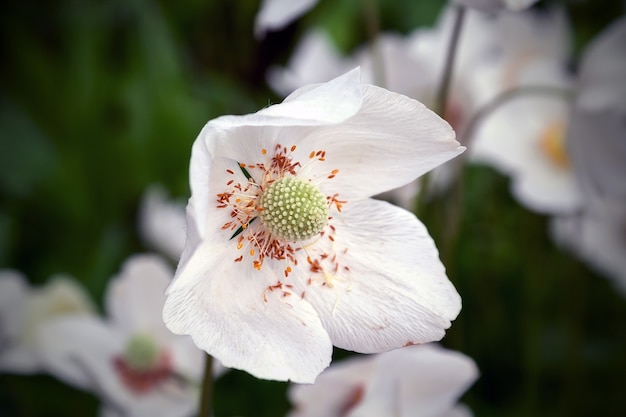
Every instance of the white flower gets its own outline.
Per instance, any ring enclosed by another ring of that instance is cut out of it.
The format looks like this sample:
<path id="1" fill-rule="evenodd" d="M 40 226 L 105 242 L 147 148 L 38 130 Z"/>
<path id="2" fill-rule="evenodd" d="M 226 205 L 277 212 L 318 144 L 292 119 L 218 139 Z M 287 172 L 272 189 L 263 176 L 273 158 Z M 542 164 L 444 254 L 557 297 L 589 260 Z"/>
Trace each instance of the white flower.
<path id="1" fill-rule="evenodd" d="M 141 203 L 138 222 L 139 232 L 144 242 L 152 248 L 167 256 L 174 261 L 178 261 L 183 250 L 186 234 L 185 206 L 183 201 L 172 201 L 168 200 L 167 192 L 162 186 L 154 185 L 148 188 L 145 192 Z"/>
<path id="2" fill-rule="evenodd" d="M 613 279 L 617 287 L 626 295 L 626 180 L 626 126 L 624 122 L 626 115 L 626 57 L 623 53 L 623 48 L 626 43 L 626 18 L 622 17 L 607 28 L 588 45 L 581 59 L 577 94 L 566 142 L 576 176 L 583 192 L 584 204 L 580 213 L 554 219 L 553 232 L 555 240 L 572 251 L 597 270 Z"/>
<path id="3" fill-rule="evenodd" d="M 37 335 L 40 329 L 44 324 L 66 316 L 84 316 L 93 314 L 94 308 L 87 294 L 74 280 L 61 276 L 53 277 L 48 283 L 41 287 L 31 288 L 22 274 L 16 271 L 8 270 L 1 270 L 0 275 L 0 372 L 23 373 L 29 374 L 43 371 L 40 359 L 41 350 L 46 349 L 46 345 L 38 342 Z"/>
<path id="4" fill-rule="evenodd" d="M 570 105 L 565 95 L 545 95 L 534 93 L 518 97 L 502 104 L 487 117 L 476 132 L 470 147 L 470 156 L 474 162 L 488 163 L 511 177 L 511 185 L 512 193 L 520 203 L 531 210 L 546 214 L 571 213 L 579 210 L 582 203 L 582 197 L 566 147 L 566 133 L 569 121 Z M 566 89 L 571 86 L 570 78 L 559 65 L 565 64 L 549 61 L 541 61 L 533 64 L 522 73 L 521 85 L 543 86 Z"/>
<path id="5" fill-rule="evenodd" d="M 254 29 L 256 38 L 264 38 L 266 31 L 273 31 L 281 29 L 303 14 L 314 6 L 318 0 L 263 0 L 255 19 L 255 27 Z"/>
<path id="6" fill-rule="evenodd" d="M 417 345 L 381 354 L 351 358 L 335 364 L 322 373 L 313 385 L 293 385 L 287 394 L 294 407 L 288 417 L 374 417 L 383 416 L 406 417 L 441 417 L 455 415 L 472 415 L 464 406 L 456 404 L 458 399 L 478 377 L 478 370 L 473 360 L 460 353 L 445 349 L 435 344 Z"/>
<path id="7" fill-rule="evenodd" d="M 105 415 L 141 417 L 158 415 L 177 416 L 189 416 L 194 414 L 197 404 L 199 382 L 203 371 L 204 353 L 196 348 L 190 338 L 173 335 L 165 326 L 161 317 L 165 290 L 174 272 L 161 258 L 151 255 L 138 255 L 131 258 L 125 263 L 119 276 L 113 278 L 110 282 L 105 299 L 108 319 L 93 317 L 75 317 L 58 320 L 42 327 L 39 340 L 47 347 L 43 356 L 45 366 L 54 375 L 72 385 L 96 393 L 103 401 Z"/>
<path id="8" fill-rule="evenodd" d="M 358 68 L 326 84 L 299 89 L 281 103 L 247 116 L 224 116 L 208 122 L 193 146 L 190 171 L 192 195 L 188 207 L 188 239 L 174 282 L 170 285 L 163 315 L 167 325 L 175 333 L 191 335 L 197 345 L 229 367 L 243 369 L 260 378 L 311 382 L 330 363 L 333 344 L 342 348 L 367 353 L 384 351 L 410 344 L 440 339 L 460 310 L 460 298 L 448 280 L 433 242 L 422 224 L 410 212 L 368 197 L 408 183 L 423 173 L 462 152 L 450 126 L 418 102 L 375 86 L 360 84 Z"/>

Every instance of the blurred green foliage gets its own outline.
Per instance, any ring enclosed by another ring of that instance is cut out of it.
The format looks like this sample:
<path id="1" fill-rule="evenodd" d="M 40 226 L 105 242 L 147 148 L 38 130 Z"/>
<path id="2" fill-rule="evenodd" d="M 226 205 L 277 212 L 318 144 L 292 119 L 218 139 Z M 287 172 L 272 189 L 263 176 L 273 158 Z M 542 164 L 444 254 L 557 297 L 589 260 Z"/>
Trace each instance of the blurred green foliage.
<path id="1" fill-rule="evenodd" d="M 264 72 L 271 64 L 284 63 L 306 29 L 316 25 L 325 26 L 342 50 L 348 51 L 368 40 L 368 3 L 359 0 L 323 1 L 296 23 L 262 41 L 254 40 L 252 27 L 258 1 L 56 0 L 44 2 L 5 0 L 0 9 L 0 266 L 21 270 L 35 283 L 42 283 L 55 273 L 66 272 L 80 280 L 99 303 L 107 282 L 128 255 L 145 250 L 138 238 L 135 223 L 140 196 L 148 184 L 163 183 L 174 196 L 188 197 L 187 171 L 191 144 L 206 121 L 219 115 L 248 113 L 279 100 L 265 85 Z M 423 218 L 440 247 L 451 279 L 463 297 L 464 309 L 443 343 L 476 359 L 483 376 L 464 398 L 478 416 L 624 416 L 622 375 L 626 374 L 626 304 L 609 283 L 569 256 L 558 251 L 548 237 L 547 219 L 524 210 L 509 196 L 507 179 L 484 167 L 465 168 L 463 200 L 457 203 L 445 195 L 431 202 Z M 98 400 L 44 376 L 0 375 L 0 416 L 95 416 Z M 286 384 L 258 380 L 235 370 L 218 381 L 216 388 L 216 415 L 283 416 L 289 406 L 285 397 Z M 376 23 L 380 29 L 407 32 L 421 25 L 431 25 L 445 2 L 429 0 L 379 0 Z M 563 1 L 573 19 L 576 53 L 607 24 L 624 11 L 622 2 Z M 446 228 L 450 216 L 460 212 L 462 216 L 458 233 L 451 241 Z M 349 353 L 337 351 L 337 359 Z"/>

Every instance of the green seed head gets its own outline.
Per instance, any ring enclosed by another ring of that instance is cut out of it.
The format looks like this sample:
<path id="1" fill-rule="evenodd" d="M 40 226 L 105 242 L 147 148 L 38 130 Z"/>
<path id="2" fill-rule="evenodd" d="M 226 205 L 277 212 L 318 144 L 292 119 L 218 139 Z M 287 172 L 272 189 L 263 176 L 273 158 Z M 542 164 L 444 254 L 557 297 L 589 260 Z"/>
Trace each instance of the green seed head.
<path id="1" fill-rule="evenodd" d="M 125 351 L 124 358 L 129 367 L 138 371 L 144 371 L 149 370 L 155 367 L 159 361 L 160 351 L 159 347 L 155 339 L 151 335 L 143 333 L 138 333 L 129 338 Z"/>
<path id="2" fill-rule="evenodd" d="M 306 240 L 320 233 L 327 224 L 328 206 L 325 196 L 316 186 L 309 182 L 293 177 L 284 177 L 272 183 L 263 193 L 260 199 L 261 219 L 265 226 L 274 236 L 286 240 L 295 241 Z"/>

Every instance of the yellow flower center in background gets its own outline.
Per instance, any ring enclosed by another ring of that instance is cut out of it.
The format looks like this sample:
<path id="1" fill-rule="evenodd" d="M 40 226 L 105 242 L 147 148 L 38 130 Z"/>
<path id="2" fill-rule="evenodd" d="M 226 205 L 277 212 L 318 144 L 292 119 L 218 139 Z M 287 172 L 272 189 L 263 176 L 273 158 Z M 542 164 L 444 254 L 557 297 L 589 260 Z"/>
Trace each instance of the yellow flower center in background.
<path id="1" fill-rule="evenodd" d="M 541 134 L 539 145 L 542 153 L 547 156 L 550 161 L 556 166 L 564 169 L 569 167 L 570 161 L 565 148 L 565 126 L 563 122 L 552 122 Z"/>

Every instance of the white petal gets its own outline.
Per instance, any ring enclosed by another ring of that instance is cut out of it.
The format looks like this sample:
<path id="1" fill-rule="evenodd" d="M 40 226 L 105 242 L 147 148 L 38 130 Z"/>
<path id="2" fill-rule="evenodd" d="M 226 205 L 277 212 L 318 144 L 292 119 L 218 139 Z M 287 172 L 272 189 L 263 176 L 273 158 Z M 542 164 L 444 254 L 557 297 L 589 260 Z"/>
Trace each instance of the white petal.
<path id="1" fill-rule="evenodd" d="M 579 96 L 577 102 L 579 106 L 588 110 L 603 110 L 618 109 L 626 112 L 626 84 L 623 80 L 626 76 L 626 56 L 623 52 L 626 41 L 626 17 L 621 17 L 614 22 L 589 44 L 581 60 L 580 69 L 580 77 Z"/>
<path id="2" fill-rule="evenodd" d="M 381 88 L 366 85 L 363 91 L 363 104 L 358 113 L 341 124 L 325 126 L 312 130 L 308 135 L 298 138 L 297 160 L 307 160 L 309 153 L 314 150 L 326 150 L 325 162 L 311 165 L 308 177 L 323 179 L 319 186 L 331 196 L 337 191 L 340 196 L 347 199 L 372 196 L 406 184 L 435 167 L 456 156 L 464 150 L 454 138 L 454 132 L 446 122 L 419 102 Z M 325 180 L 329 173 L 336 169 L 340 172 L 331 180 Z"/>
<path id="3" fill-rule="evenodd" d="M 293 92 L 281 103 L 267 107 L 253 114 L 241 116 L 222 116 L 211 121 L 216 126 L 226 129 L 242 126 L 313 126 L 340 123 L 354 115 L 361 106 L 363 86 L 360 82 L 360 68 L 355 68 L 350 71 L 325 83 L 304 86 Z"/>
<path id="4" fill-rule="evenodd" d="M 455 0 L 455 3 L 469 7 L 475 8 L 482 11 L 489 11 L 491 12 L 506 8 L 510 10 L 519 11 L 528 8 L 539 0 Z"/>
<path id="5" fill-rule="evenodd" d="M 367 386 L 363 399 L 348 416 L 369 416 L 396 415 L 400 417 L 438 417 L 453 407 L 458 399 L 475 380 L 478 375 L 477 367 L 471 359 L 461 353 L 447 350 L 433 344 L 413 346 L 378 355 L 376 359 L 377 368 Z"/>
<path id="6" fill-rule="evenodd" d="M 553 219 L 551 230 L 554 239 L 560 244 L 566 247 L 596 270 L 612 279 L 617 289 L 626 296 L 626 241 L 624 234 L 626 227 L 626 210 L 622 201 L 618 200 L 613 201 L 601 199 L 596 199 L 586 207 L 586 211 L 579 215 L 574 215 Z"/>
<path id="7" fill-rule="evenodd" d="M 149 331 L 163 336 L 170 333 L 165 328 L 161 319 L 162 311 L 165 300 L 165 291 L 173 275 L 173 271 L 165 261 L 156 255 L 136 255 L 131 257 L 125 262 L 119 275 L 111 280 L 106 293 L 107 311 L 115 325 L 129 334 L 140 331 Z"/>
<path id="8" fill-rule="evenodd" d="M 29 288 L 26 278 L 19 272 L 11 270 L 0 270 L 0 340 L 3 345 L 15 342 L 23 325 L 23 313 L 22 311 Z"/>
<path id="9" fill-rule="evenodd" d="M 292 385 L 288 392 L 288 397 L 294 408 L 288 417 L 319 417 L 340 416 L 344 415 L 347 408 L 353 406 L 352 402 L 358 401 L 377 366 L 375 362 L 376 356 L 357 356 L 339 362 L 335 362 L 320 375 L 313 384 L 300 385 L 296 384 Z"/>
<path id="10" fill-rule="evenodd" d="M 324 237 L 306 249 L 311 258 L 321 257 L 323 253 L 337 256 L 336 272 L 331 266 L 326 269 L 326 274 L 313 274 L 313 282 L 303 287 L 305 298 L 317 309 L 334 345 L 344 349 L 365 353 L 375 353 L 398 348 L 410 343 L 422 343 L 441 339 L 461 308 L 461 300 L 453 285 L 447 278 L 434 244 L 423 225 L 410 213 L 385 202 L 373 200 L 363 200 L 348 203 L 333 224 L 336 229 L 333 242 Z"/>
<path id="11" fill-rule="evenodd" d="M 571 156 L 576 176 L 586 195 L 594 199 L 599 197 L 626 200 L 626 151 L 626 111 L 614 111 L 610 110 L 600 111 L 589 111 L 579 107 L 573 113 L 567 135 L 566 145 Z"/>
<path id="12" fill-rule="evenodd" d="M 175 333 L 191 335 L 196 345 L 221 361 L 225 366 L 244 370 L 259 378 L 310 383 L 331 362 L 332 346 L 315 311 L 297 296 L 284 297 L 280 291 L 269 291 L 268 287 L 276 283 L 277 277 L 268 265 L 257 272 L 247 259 L 240 263 L 234 261 L 240 252 L 230 250 L 231 245 L 213 245 L 205 243 L 199 247 L 184 268 L 178 271 L 176 279 L 169 288 L 163 315 L 167 326 Z"/>
<path id="13" fill-rule="evenodd" d="M 108 414 L 141 417 L 157 415 L 165 415 L 175 417 L 191 416 L 196 408 L 197 398 L 193 390 L 172 390 L 165 382 L 154 390 L 143 394 L 136 394 L 124 385 L 114 366 L 114 359 L 123 352 L 126 340 L 122 333 L 98 319 L 83 317 L 81 318 L 63 318 L 45 325 L 40 333 L 41 341 L 48 346 L 44 356 L 44 364 L 55 376 L 72 385 L 93 392 L 100 397 L 106 405 L 104 413 Z"/>
<path id="14" fill-rule="evenodd" d="M 264 0 L 259 11 L 257 13 L 255 20 L 255 27 L 254 31 L 257 38 L 264 38 L 265 32 L 278 30 L 284 27 L 314 6 L 318 0 Z"/>
<path id="15" fill-rule="evenodd" d="M 185 217 L 185 206 L 183 202 L 179 201 L 169 201 L 166 190 L 162 187 L 157 185 L 153 185 L 147 189 L 142 198 L 138 221 L 139 225 L 139 232 L 144 242 L 149 246 L 161 252 L 174 261 L 178 261 L 183 250 L 185 239 L 185 232 L 186 228 Z"/>
<path id="16" fill-rule="evenodd" d="M 100 319 L 92 316 L 75 316 L 56 319 L 42 325 L 38 333 L 38 341 L 47 348 L 42 350 L 41 355 L 43 364 L 48 371 L 60 379 L 76 387 L 91 391 L 96 391 L 102 387 L 117 383 L 117 378 L 113 370 L 113 358 L 123 350 L 123 338 L 121 334 L 114 331 Z"/>

